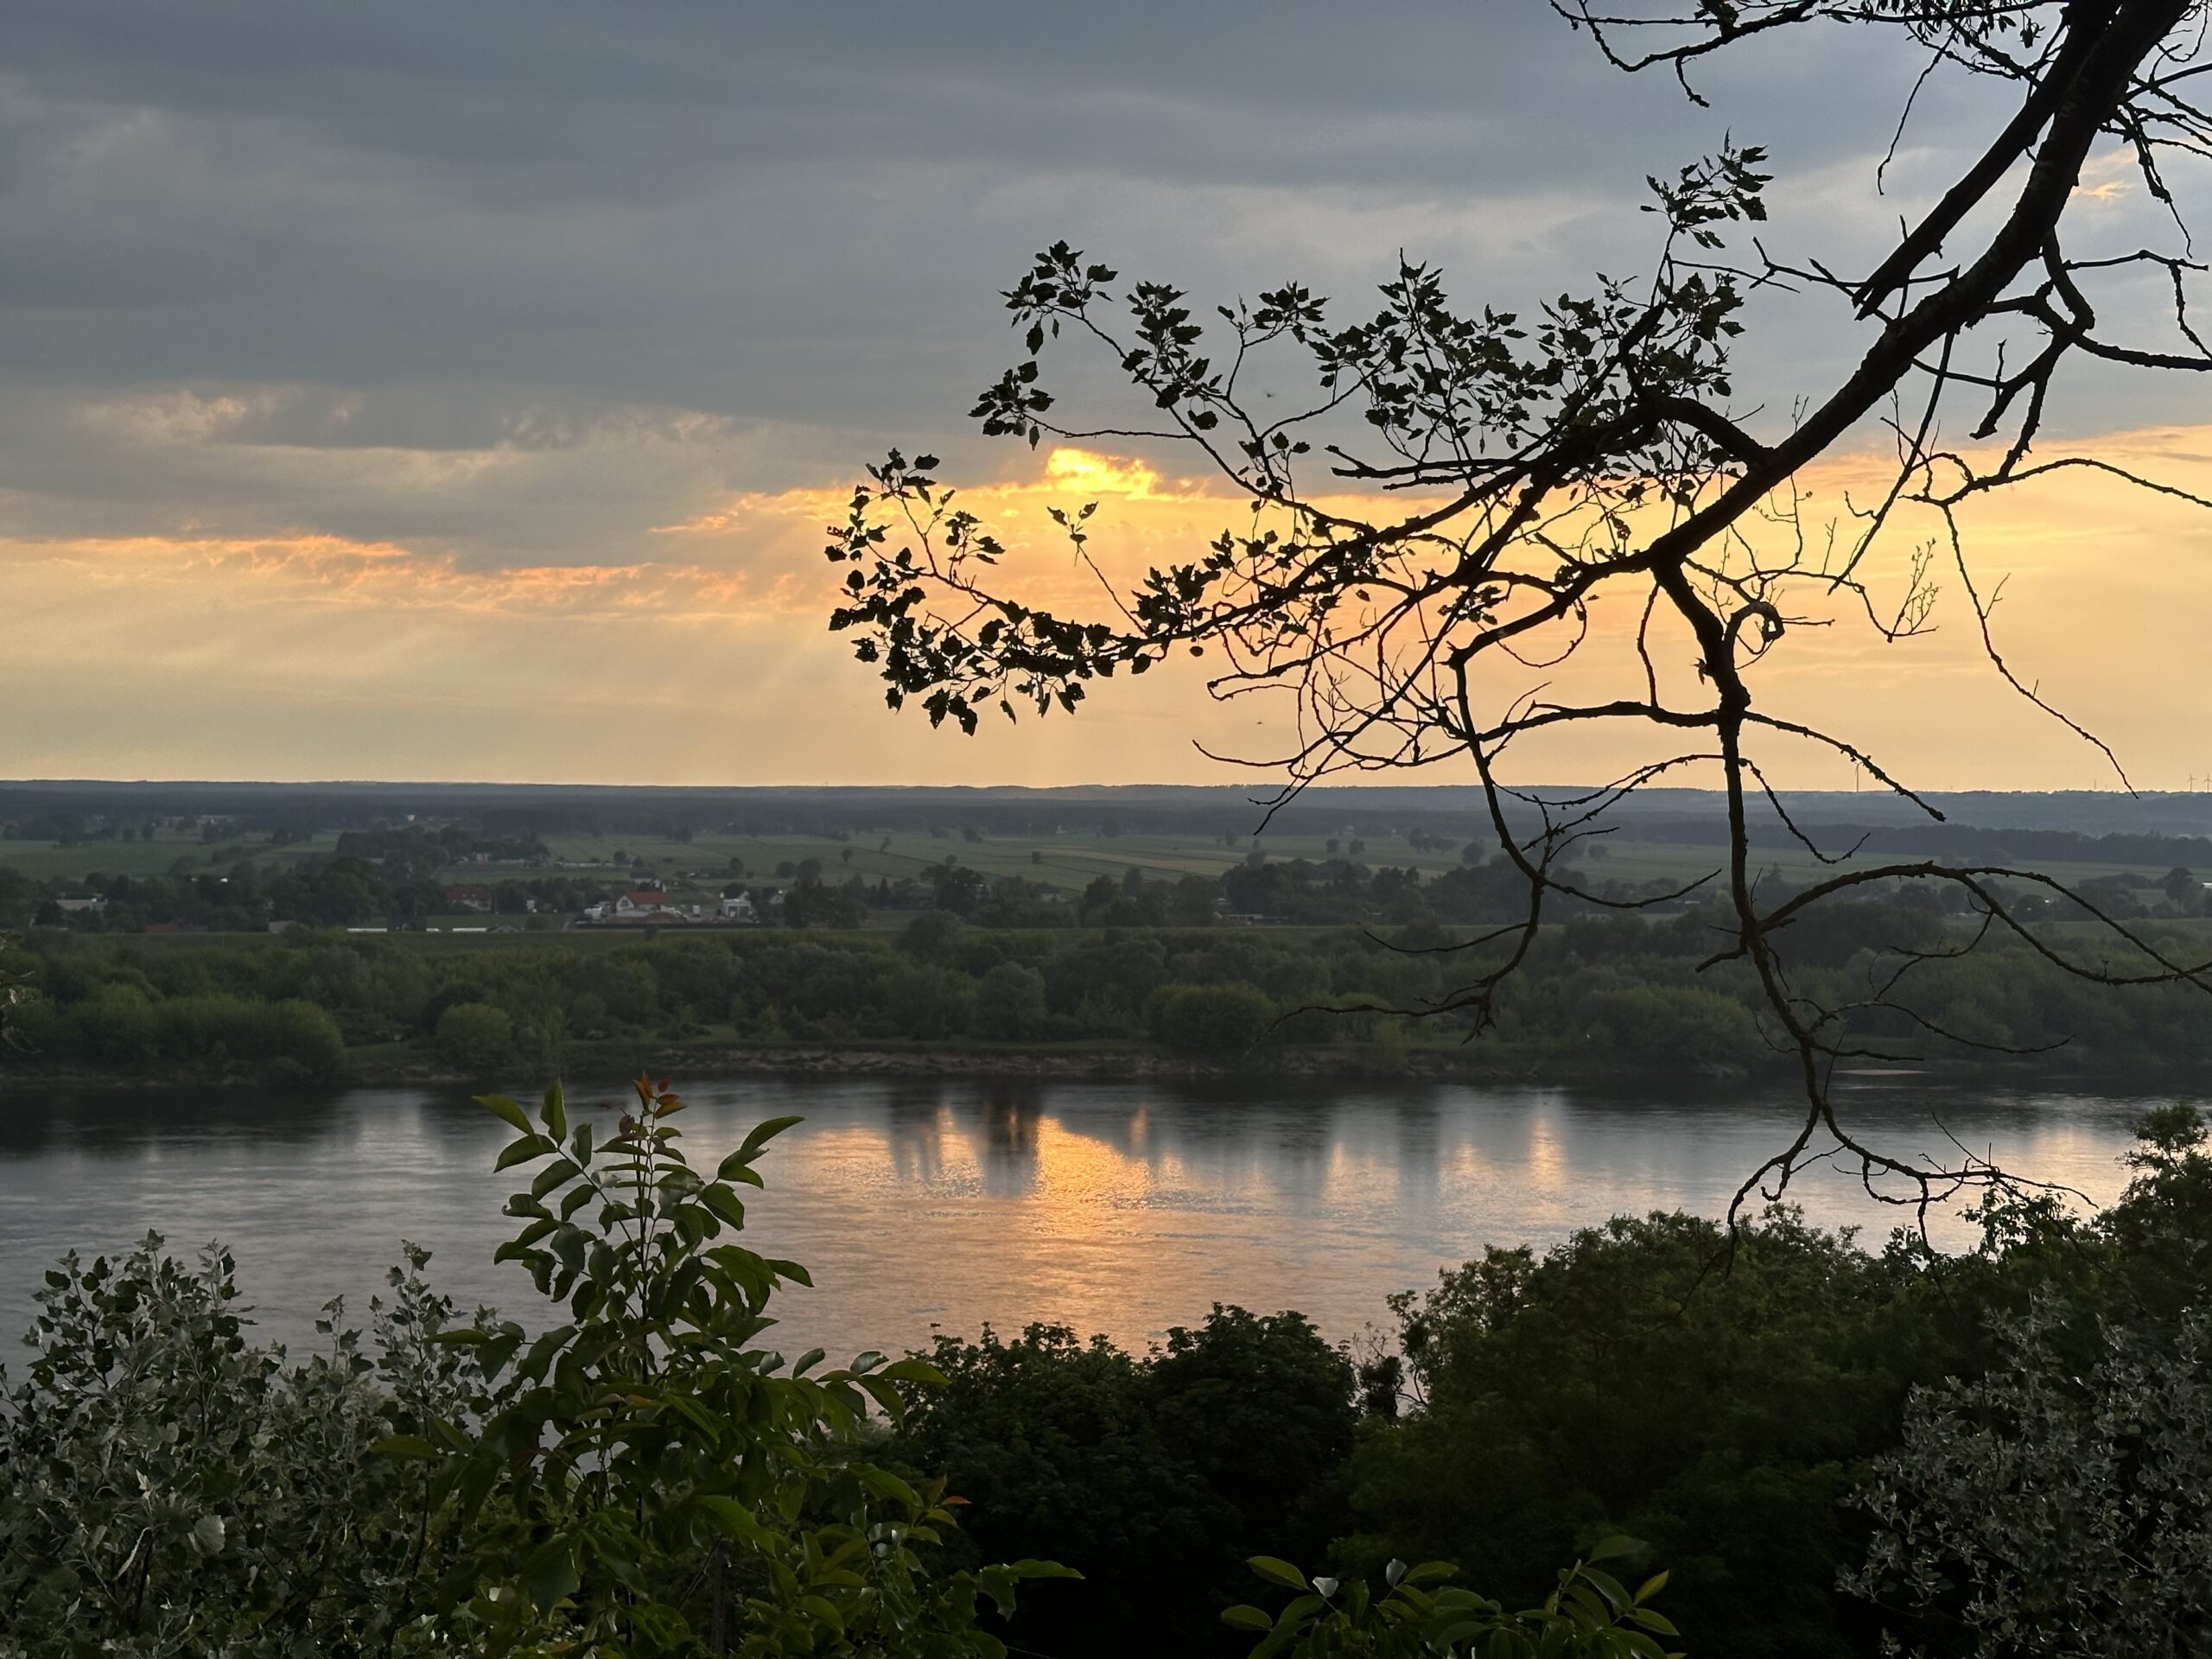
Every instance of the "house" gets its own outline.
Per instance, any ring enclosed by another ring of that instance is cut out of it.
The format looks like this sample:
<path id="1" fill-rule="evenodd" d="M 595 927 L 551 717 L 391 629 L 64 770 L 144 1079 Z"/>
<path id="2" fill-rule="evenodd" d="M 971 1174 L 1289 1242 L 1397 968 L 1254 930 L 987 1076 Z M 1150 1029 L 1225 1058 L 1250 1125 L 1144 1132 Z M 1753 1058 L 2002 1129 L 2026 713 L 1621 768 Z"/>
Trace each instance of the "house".
<path id="1" fill-rule="evenodd" d="M 624 893 L 611 902 L 591 906 L 582 913 L 585 923 L 628 925 L 684 925 L 694 918 L 670 903 L 664 890 L 640 888 Z"/>
<path id="2" fill-rule="evenodd" d="M 446 902 L 455 909 L 487 913 L 494 908 L 495 896 L 491 887 L 480 886 L 455 886 L 444 888 L 443 894 Z"/>
<path id="3" fill-rule="evenodd" d="M 726 923 L 754 924 L 761 918 L 749 895 L 741 893 L 722 897 L 719 902 L 718 918 Z"/>
<path id="4" fill-rule="evenodd" d="M 96 914 L 105 910 L 108 900 L 103 896 L 65 897 L 54 900 L 58 908 L 66 914 L 89 912 Z"/>

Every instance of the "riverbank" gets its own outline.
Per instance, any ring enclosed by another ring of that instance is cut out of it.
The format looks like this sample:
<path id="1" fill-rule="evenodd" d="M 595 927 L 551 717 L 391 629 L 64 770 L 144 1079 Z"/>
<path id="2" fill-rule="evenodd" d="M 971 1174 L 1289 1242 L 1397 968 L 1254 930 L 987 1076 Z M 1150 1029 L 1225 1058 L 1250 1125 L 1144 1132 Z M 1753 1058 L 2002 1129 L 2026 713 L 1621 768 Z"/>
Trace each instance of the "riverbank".
<path id="1" fill-rule="evenodd" d="M 1599 1063 L 1576 1065 L 1467 1048 L 1357 1046 L 1275 1048 L 1211 1060 L 1128 1045 L 956 1046 L 870 1046 L 758 1043 L 738 1045 L 575 1045 L 558 1071 L 571 1082 L 601 1084 L 639 1075 L 938 1077 L 1113 1081 L 1291 1078 L 1401 1079 L 1534 1084 L 1626 1080 L 1649 1070 Z M 0 1064 L 0 1091 L 61 1088 L 203 1090 L 211 1086 L 253 1087 L 311 1081 L 255 1065 L 162 1065 L 111 1068 L 16 1058 Z M 445 1063 L 433 1052 L 395 1046 L 350 1053 L 342 1076 L 324 1081 L 339 1087 L 459 1086 L 485 1082 L 481 1077 Z M 1683 1071 L 1683 1078 L 1741 1081 L 1756 1074 L 1740 1066 L 1703 1066 Z"/>
<path id="2" fill-rule="evenodd" d="M 1489 1085 L 1617 1088 L 1628 1084 L 1745 1085 L 1770 1081 L 1795 1090 L 1795 1059 L 1779 1057 L 1770 1065 L 1709 1064 L 1659 1068 L 1602 1057 L 1516 1052 L 1496 1044 L 1281 1046 L 1209 1059 L 1135 1044 L 1030 1045 L 872 1045 L 695 1041 L 669 1044 L 579 1043 L 569 1046 L 556 1075 L 574 1084 L 605 1085 L 639 1076 L 939 1078 L 958 1080 L 1263 1082 L 1267 1080 L 1451 1082 Z M 391 1045 L 349 1052 L 342 1075 L 309 1079 L 288 1068 L 246 1064 L 104 1067 L 16 1055 L 0 1060 L 0 1097 L 54 1090 L 188 1091 L 218 1088 L 520 1088 L 514 1074 L 490 1077 L 449 1064 L 428 1047 Z M 2094 1065 L 2088 1057 L 1968 1057 L 1927 1064 L 1859 1068 L 1840 1076 L 1952 1085 L 2075 1088 L 2094 1080 L 2144 1089 L 2193 1090 L 2198 1073 L 2175 1066 Z"/>

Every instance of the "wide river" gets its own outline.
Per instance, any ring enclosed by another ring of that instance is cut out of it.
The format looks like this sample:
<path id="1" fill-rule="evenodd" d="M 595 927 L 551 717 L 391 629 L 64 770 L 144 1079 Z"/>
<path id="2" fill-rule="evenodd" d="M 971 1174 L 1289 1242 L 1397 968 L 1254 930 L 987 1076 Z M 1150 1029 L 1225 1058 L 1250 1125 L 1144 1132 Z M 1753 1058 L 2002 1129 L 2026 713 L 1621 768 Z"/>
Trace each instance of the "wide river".
<path id="1" fill-rule="evenodd" d="M 752 1197 L 750 1243 L 808 1265 L 817 1285 L 780 1303 L 787 1352 L 819 1343 L 835 1355 L 925 1345 L 931 1335 L 1051 1319 L 1139 1347 L 1222 1303 L 1302 1310 L 1338 1338 L 1388 1322 L 1383 1299 L 1494 1244 L 1546 1244 L 1617 1212 L 1679 1207 L 1718 1216 L 1743 1178 L 1789 1134 L 1790 1109 L 1774 1096 L 1600 1092 L 1413 1084 L 1198 1089 L 1166 1084 L 750 1078 L 689 1084 L 686 1148 L 709 1165 L 761 1117 L 804 1114 L 763 1160 L 768 1192 Z M 434 1249 L 433 1275 L 454 1294 L 535 1320 L 534 1294 L 520 1268 L 489 1263 L 512 1224 L 498 1211 L 520 1175 L 491 1171 L 507 1130 L 456 1091 L 365 1089 L 311 1099 L 240 1091 L 0 1098 L 0 1359 L 29 1320 L 42 1269 L 63 1250 L 115 1251 L 151 1228 L 185 1250 L 217 1236 L 237 1251 L 244 1288 L 270 1333 L 298 1343 L 322 1300 L 344 1293 L 357 1320 L 404 1237 Z M 2152 1101 L 1866 1082 L 1843 1095 L 1852 1123 L 1890 1149 L 1934 1154 L 1966 1147 L 2106 1202 L 2120 1190 L 2129 1123 Z M 1791 1189 L 1813 1220 L 1880 1236 L 1900 1218 L 1830 1169 Z M 619 1091 L 601 1088 L 571 1101 L 610 1114 Z M 1940 1243 L 1961 1244 L 1969 1230 L 1947 1215 L 1935 1227 Z"/>

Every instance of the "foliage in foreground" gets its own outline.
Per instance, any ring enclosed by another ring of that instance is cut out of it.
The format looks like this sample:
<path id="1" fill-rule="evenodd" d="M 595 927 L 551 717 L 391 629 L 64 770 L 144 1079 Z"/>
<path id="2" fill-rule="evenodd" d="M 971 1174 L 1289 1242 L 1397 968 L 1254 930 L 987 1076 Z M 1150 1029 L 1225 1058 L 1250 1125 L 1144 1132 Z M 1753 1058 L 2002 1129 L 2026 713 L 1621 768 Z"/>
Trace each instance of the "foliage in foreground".
<path id="1" fill-rule="evenodd" d="M 905 1464 L 945 1472 L 964 1499 L 963 1542 L 981 1555 L 1033 1552 L 1081 1567 L 1081 1583 L 1043 1586 L 1025 1614 L 1023 1644 L 1065 1659 L 1109 1659 L 1126 1650 L 1124 1631 L 1141 1625 L 1165 1652 L 1234 1651 L 1216 1616 L 1249 1585 L 1246 1558 L 1262 1552 L 1319 1561 L 1344 1523 L 1345 1471 L 1357 1426 L 1351 1363 L 1297 1313 L 1261 1316 L 1217 1306 L 1198 1328 L 1170 1330 L 1162 1346 L 1141 1357 L 1061 1326 L 1033 1325 L 1009 1341 L 988 1330 L 974 1343 L 940 1336 L 931 1357 L 949 1383 L 924 1395 L 890 1452 Z"/>
<path id="2" fill-rule="evenodd" d="M 1222 1617 L 1230 1627 L 1260 1634 L 1252 1659 L 1272 1659 L 1280 1655 L 1344 1656 L 1344 1659 L 1415 1659 L 1416 1656 L 1463 1651 L 1497 1659 L 1546 1659 L 1555 1654 L 1590 1655 L 1594 1659 L 1662 1659 L 1667 1653 L 1657 1638 L 1676 1636 L 1674 1625 L 1648 1604 L 1666 1586 L 1666 1573 L 1655 1574 L 1632 1592 L 1595 1563 L 1639 1550 L 1634 1540 L 1611 1539 L 1558 1575 L 1557 1587 L 1537 1605 L 1519 1611 L 1446 1581 L 1455 1574 L 1449 1564 L 1433 1562 L 1413 1567 L 1395 1560 L 1386 1567 L 1379 1594 L 1364 1581 L 1306 1576 L 1288 1562 L 1262 1555 L 1250 1563 L 1262 1577 L 1297 1593 L 1274 1618 L 1248 1603 L 1230 1607 Z"/>
<path id="3" fill-rule="evenodd" d="M 2041 1201 L 1991 1205 L 1978 1249 L 1937 1256 L 1909 1234 L 1870 1249 L 1779 1211 L 1733 1239 L 1713 1222 L 1675 1213 L 1612 1219 L 1543 1251 L 1497 1249 L 1398 1302 L 1394 1343 L 1367 1356 L 1356 1379 L 1298 1322 L 1225 1310 L 1145 1357 L 1048 1327 L 936 1350 L 951 1386 L 926 1396 L 889 1455 L 944 1472 L 963 1496 L 966 1548 L 1049 1554 L 1085 1573 L 1025 1603 L 1023 1645 L 1071 1659 L 1112 1654 L 1128 1609 L 1144 1608 L 1160 1652 L 1232 1653 L 1200 1632 L 1223 1599 L 1245 1597 L 1235 1556 L 1262 1548 L 1342 1582 L 1385 1580 L 1391 1560 L 1461 1561 L 1484 1595 L 1528 1608 L 1556 1590 L 1556 1566 L 1624 1535 L 1643 1541 L 1630 1577 L 1667 1570 L 1665 1608 L 1703 1659 L 1863 1656 L 1892 1637 L 1930 1656 L 2069 1650 L 2065 1632 L 2139 1630 L 2165 1617 L 2183 1652 L 2212 1641 L 2188 1560 L 2212 1522 L 2212 1483 L 2187 1484 L 2212 1442 L 2184 1331 L 2212 1292 L 2212 1171 L 2199 1118 L 2180 1108 L 2147 1121 L 2126 1196 L 2098 1217 L 2076 1220 Z M 2045 1321 L 2050 1358 L 2039 1376 L 2009 1333 L 2031 1315 Z M 1983 1643 L 1966 1588 L 1980 1597 L 2014 1649 Z M 2126 1411 L 2152 1401 L 2156 1432 L 2126 1429 Z M 2022 1391 L 2037 1406 L 1985 1409 Z M 2078 1540 L 2081 1570 L 2059 1571 Z"/>
<path id="4" fill-rule="evenodd" d="M 416 1249 L 374 1304 L 366 1347 L 333 1303 L 317 1325 L 326 1345 L 302 1363 L 251 1340 L 230 1255 L 215 1246 L 183 1265 L 152 1235 L 119 1260 L 65 1258 L 40 1293 L 26 1375 L 0 1387 L 0 1654 L 10 1659 L 436 1654 L 683 1659 L 707 1654 L 999 1659 L 1020 1584 L 1076 1574 L 1033 1558 L 986 1565 L 959 1546 L 943 1481 L 913 1481 L 868 1453 L 948 1380 L 926 1361 L 868 1355 L 830 1371 L 761 1346 L 774 1291 L 805 1274 L 737 1243 L 758 1159 L 789 1119 L 765 1122 L 706 1174 L 678 1147 L 679 1097 L 644 1080 L 605 1141 L 550 1089 L 535 1118 L 504 1096 L 483 1103 L 517 1130 L 499 1166 L 535 1166 L 531 1184 L 506 1205 L 521 1230 L 497 1255 L 522 1262 L 550 1307 L 535 1331 L 480 1310 L 467 1319 L 429 1287 Z M 1549 1602 L 1514 1615 L 1466 1592 L 1424 1590 L 1452 1569 L 1431 1563 L 1370 1605 L 1306 1592 L 1267 1625 L 1266 1654 L 1450 1653 L 1477 1627 L 1520 1643 L 1499 1652 L 1656 1659 L 1662 1621 L 1586 1565 L 1572 1569 Z M 1187 1411 L 1230 1403 L 1244 1359 L 1318 1349 L 1303 1319 L 1221 1315 L 1215 1345 L 1179 1341 L 1161 1364 L 1181 1365 Z M 1112 1634 L 1123 1651 L 1163 1625 L 1158 1609 L 1135 1602 Z M 1468 1629 L 1407 1622 L 1415 1596 L 1477 1618 Z M 1344 1362 L 1319 1349 L 1321 1366 L 1341 1395 Z M 1217 1451 L 1212 1478 L 1236 1473 Z M 1246 1494 L 1256 1525 L 1266 1493 Z"/>
<path id="5" fill-rule="evenodd" d="M 737 1185 L 760 1183 L 753 1163 L 787 1119 L 762 1125 L 709 1176 L 692 1169 L 677 1145 L 679 1097 L 640 1082 L 637 1103 L 602 1146 L 550 1090 L 536 1124 L 510 1099 L 486 1103 L 519 1130 L 499 1164 L 541 1166 L 507 1208 L 524 1226 L 499 1255 L 522 1261 L 563 1319 L 534 1333 L 482 1314 L 465 1324 L 421 1282 L 417 1253 L 376 1314 L 377 1358 L 326 1319 L 331 1351 L 299 1367 L 247 1341 L 228 1255 L 211 1250 L 196 1272 L 180 1268 L 152 1237 L 119 1263 L 66 1262 L 41 1294 L 29 1376 L 9 1394 L 0 1431 L 0 1616 L 13 1652 L 27 1656 L 447 1652 L 670 1656 L 702 1654 L 1001 1656 L 1005 1645 L 976 1624 L 980 1599 L 1010 1612 L 1018 1581 L 1065 1571 L 1036 1560 L 938 1572 L 931 1561 L 952 1517 L 938 1501 L 861 1455 L 870 1407 L 897 1421 L 931 1369 L 871 1355 L 827 1373 L 756 1346 L 773 1290 L 804 1273 L 730 1241 L 745 1220 Z"/>

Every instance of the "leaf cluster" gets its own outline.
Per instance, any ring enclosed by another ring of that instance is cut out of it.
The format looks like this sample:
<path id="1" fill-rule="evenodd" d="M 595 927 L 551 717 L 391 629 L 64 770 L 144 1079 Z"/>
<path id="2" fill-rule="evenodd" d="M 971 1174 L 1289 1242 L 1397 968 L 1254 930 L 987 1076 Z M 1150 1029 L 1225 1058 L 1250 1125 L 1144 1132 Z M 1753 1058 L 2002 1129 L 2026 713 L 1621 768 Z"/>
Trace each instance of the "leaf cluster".
<path id="1" fill-rule="evenodd" d="M 502 1395 L 477 1425 L 430 1421 L 424 1434 L 385 1441 L 385 1456 L 427 1463 L 468 1545 L 443 1578 L 439 1603 L 491 1655 L 557 1650 L 649 1659 L 710 1653 L 999 1656 L 1003 1644 L 975 1626 L 983 1600 L 1010 1612 L 1018 1582 L 1064 1571 L 1034 1560 L 938 1576 L 929 1562 L 954 1520 L 941 1499 L 859 1455 L 871 1410 L 899 1421 L 913 1388 L 940 1380 L 927 1363 L 869 1354 L 824 1372 L 818 1350 L 792 1362 L 754 1343 L 772 1324 L 766 1307 L 779 1285 L 808 1282 L 798 1264 L 763 1256 L 729 1238 L 745 1226 L 741 1187 L 763 1185 L 754 1164 L 791 1117 L 761 1123 L 707 1176 L 690 1167 L 672 1120 L 684 1103 L 664 1085 L 639 1078 L 635 1102 L 601 1144 L 587 1121 L 571 1128 L 561 1088 L 549 1089 L 535 1118 L 508 1096 L 483 1096 L 484 1106 L 517 1129 L 498 1166 L 538 1166 L 506 1211 L 524 1224 L 498 1257 L 519 1262 L 568 1318 L 533 1336 L 512 1321 L 451 1336 L 476 1348 Z"/>

